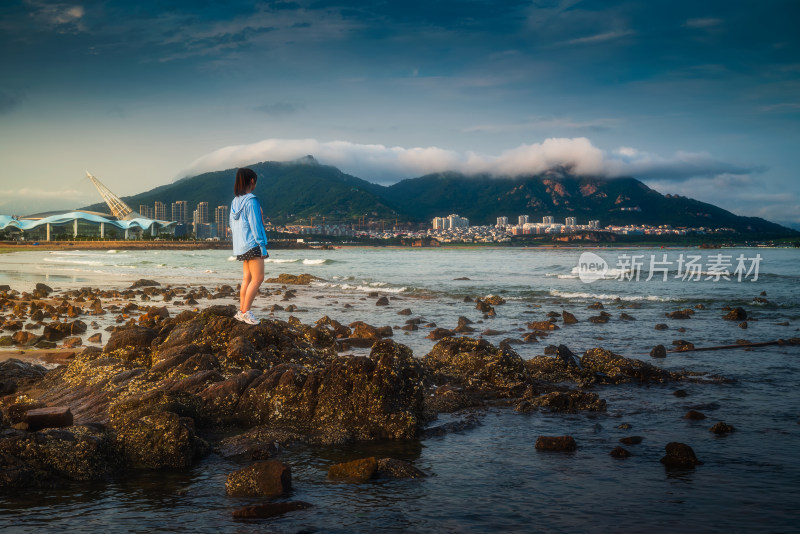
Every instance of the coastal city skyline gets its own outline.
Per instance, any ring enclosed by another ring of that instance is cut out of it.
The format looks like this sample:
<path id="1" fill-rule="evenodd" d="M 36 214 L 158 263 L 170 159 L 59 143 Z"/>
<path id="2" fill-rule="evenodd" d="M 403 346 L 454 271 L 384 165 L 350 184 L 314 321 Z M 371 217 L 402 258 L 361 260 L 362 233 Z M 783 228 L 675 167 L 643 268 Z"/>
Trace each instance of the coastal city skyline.
<path id="1" fill-rule="evenodd" d="M 792 23 L 798 12 L 796 3 L 623 2 L 574 1 L 434 4 L 288 3 L 235 3 L 222 6 L 189 3 L 124 5 L 10 2 L 0 7 L 3 81 L 0 85 L 0 213 L 30 213 L 86 206 L 95 194 L 82 176 L 88 166 L 122 196 L 130 196 L 189 175 L 263 161 L 284 161 L 311 154 L 322 162 L 369 181 L 384 184 L 443 170 L 514 175 L 563 166 L 582 176 L 632 176 L 664 194 L 677 194 L 711 202 L 740 215 L 758 216 L 797 228 L 800 223 L 800 197 L 794 152 L 798 139 L 798 39 Z"/>

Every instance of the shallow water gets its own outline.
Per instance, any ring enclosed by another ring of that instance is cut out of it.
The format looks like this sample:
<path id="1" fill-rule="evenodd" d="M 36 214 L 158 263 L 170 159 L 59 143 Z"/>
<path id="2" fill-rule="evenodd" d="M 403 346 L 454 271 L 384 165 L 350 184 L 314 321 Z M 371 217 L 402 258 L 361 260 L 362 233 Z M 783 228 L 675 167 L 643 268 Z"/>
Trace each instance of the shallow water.
<path id="1" fill-rule="evenodd" d="M 546 344 L 565 344 L 578 354 L 597 345 L 671 369 L 687 369 L 734 378 L 735 383 L 601 386 L 593 390 L 609 402 L 607 414 L 519 414 L 503 407 L 487 410 L 476 428 L 415 443 L 356 444 L 348 447 L 302 447 L 283 451 L 280 459 L 292 467 L 294 491 L 287 499 L 310 501 L 314 508 L 263 521 L 233 522 L 230 511 L 256 501 L 225 496 L 224 475 L 242 465 L 212 455 L 187 473 L 142 473 L 106 483 L 76 484 L 65 492 L 0 498 L 0 526 L 22 531 L 175 531 L 364 532 L 378 529 L 398 532 L 665 531 L 798 531 L 800 523 L 796 495 L 800 485 L 800 347 L 792 346 L 669 354 L 663 361 L 648 357 L 651 347 L 684 338 L 698 346 L 728 345 L 742 338 L 755 342 L 800 336 L 800 251 L 787 249 L 726 249 L 702 252 L 705 259 L 714 254 L 762 256 L 758 281 L 686 281 L 678 279 L 642 281 L 601 280 L 585 285 L 574 272 L 581 250 L 457 249 L 343 249 L 332 251 L 272 251 L 266 274 L 309 272 L 325 280 L 298 289 L 298 298 L 284 303 L 279 295 L 260 296 L 256 303 L 262 317 L 272 303 L 299 305 L 295 315 L 308 324 L 326 314 L 345 323 L 359 319 L 377 325 L 402 325 L 407 317 L 396 314 L 402 307 L 442 327 L 454 328 L 459 314 L 472 319 L 479 332 L 487 327 L 504 333 L 486 338 L 493 342 L 524 336 L 527 321 L 545 320 L 547 311 L 570 310 L 582 322 L 559 329 L 538 343 L 513 345 L 525 359 L 542 353 Z M 237 283 L 240 266 L 223 251 L 121 251 L 117 253 L 71 251 L 67 253 L 28 252 L 0 255 L 0 283 L 28 291 L 40 280 L 58 289 L 87 286 L 121 288 L 142 277 L 176 285 Z M 427 479 L 346 484 L 328 482 L 324 477 L 329 464 L 373 454 L 407 459 L 431 475 Z M 704 464 L 690 471 L 669 472 L 658 461 L 670 440 L 690 444 Z M 572 435 L 580 446 L 575 453 L 540 453 L 532 447 L 538 435 Z M 396 329 L 394 338 L 422 357 L 436 342 L 426 339 L 429 328 L 407 333 Z M 497 317 L 485 319 L 464 296 L 502 295 L 509 302 L 497 307 Z M 626 446 L 634 456 L 620 461 L 607 455 L 622 436 L 643 435 L 642 444 Z M 721 319 L 723 306 L 743 306 L 751 316 L 746 330 Z M 663 313 L 703 303 L 706 307 L 687 320 L 667 319 Z M 600 300 L 613 318 L 605 325 L 585 321 L 599 312 L 585 307 Z M 716 437 L 707 428 L 722 419 L 738 429 L 726 437 Z M 698 254 L 697 250 L 636 249 L 643 256 Z M 618 256 L 632 250 L 595 250 L 613 266 Z M 697 409 L 709 417 L 702 422 L 681 419 L 688 409 Z M 370 291 L 391 297 L 389 307 L 377 307 Z M 685 399 L 671 394 L 677 388 L 688 390 Z M 635 322 L 619 320 L 622 311 L 634 316 Z M 752 302 L 764 290 L 769 303 Z M 230 300 L 213 300 L 199 305 L 234 303 Z M 669 330 L 654 330 L 655 323 L 668 323 Z M 628 431 L 617 428 L 623 422 L 633 425 Z M 99 318 L 101 329 L 111 317 Z"/>

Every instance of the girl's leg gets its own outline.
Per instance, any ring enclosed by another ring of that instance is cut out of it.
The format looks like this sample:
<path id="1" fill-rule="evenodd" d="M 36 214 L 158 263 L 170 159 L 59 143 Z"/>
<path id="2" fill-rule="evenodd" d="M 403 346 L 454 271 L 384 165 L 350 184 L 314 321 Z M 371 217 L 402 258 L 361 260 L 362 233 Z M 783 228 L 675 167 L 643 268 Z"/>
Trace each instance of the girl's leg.
<path id="1" fill-rule="evenodd" d="M 250 309 L 261 284 L 264 279 L 264 258 L 256 258 L 245 262 L 244 263 L 248 266 L 250 277 L 250 281 L 244 294 L 243 306 L 242 311 L 245 312 Z"/>
<path id="2" fill-rule="evenodd" d="M 250 284 L 252 279 L 250 271 L 248 265 L 249 261 L 243 261 L 243 277 L 240 289 L 240 311 L 244 312 L 249 308 L 245 308 L 246 296 L 247 289 Z"/>

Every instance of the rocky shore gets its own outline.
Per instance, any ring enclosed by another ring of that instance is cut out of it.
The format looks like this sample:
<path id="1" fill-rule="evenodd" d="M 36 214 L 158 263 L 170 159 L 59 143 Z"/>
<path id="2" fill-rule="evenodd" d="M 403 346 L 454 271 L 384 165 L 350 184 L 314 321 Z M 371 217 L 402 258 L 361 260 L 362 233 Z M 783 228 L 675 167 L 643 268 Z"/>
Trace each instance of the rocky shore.
<path id="1" fill-rule="evenodd" d="M 522 415 L 543 411 L 568 414 L 607 411 L 604 390 L 623 384 L 725 383 L 726 379 L 687 371 L 675 372 L 595 346 L 578 356 L 564 345 L 546 347 L 543 354 L 525 361 L 512 347 L 525 340 L 508 338 L 496 344 L 477 336 L 470 320 L 462 316 L 453 330 L 426 325 L 436 342 L 427 354 L 415 356 L 408 347 L 393 340 L 394 328 L 357 321 L 345 325 L 328 316 L 305 323 L 290 314 L 286 320 L 264 319 L 256 326 L 235 321 L 235 306 L 209 302 L 235 298 L 237 290 L 227 285 L 215 289 L 163 287 L 153 280 L 140 280 L 127 290 L 82 289 L 58 292 L 41 283 L 31 294 L 0 286 L 0 346 L 56 352 L 48 366 L 15 357 L 0 363 L 0 491 L 38 491 L 62 487 L 76 481 L 113 479 L 136 469 L 189 469 L 210 455 L 247 459 L 252 464 L 229 475 L 225 490 L 231 495 L 258 496 L 272 501 L 237 512 L 239 518 L 265 517 L 313 506 L 303 502 L 273 502 L 286 496 L 292 484 L 290 451 L 295 444 L 340 445 L 369 441 L 424 439 L 480 424 L 480 410 L 488 406 L 508 407 Z M 423 478 L 428 474 L 402 459 L 366 457 L 331 466 L 328 475 L 331 480 L 364 481 L 376 478 Z M 667 469 L 690 469 L 701 464 L 688 444 L 670 442 L 661 461 Z M 575 323 L 575 315 L 568 313 L 529 324 L 527 337 L 544 338 L 555 329 Z M 540 436 L 532 450 L 570 452 L 583 445 L 567 436 Z M 312 278 L 283 276 L 273 281 L 288 301 L 295 296 L 292 284 L 307 284 Z M 477 300 L 477 308 L 488 317 L 503 303 L 501 298 Z M 100 333 L 88 338 L 88 326 L 100 327 L 99 318 L 111 323 L 104 346 Z M 632 453 L 614 443 L 607 446 L 612 456 L 623 459 Z M 715 436 L 732 432 L 734 427 L 720 421 L 710 429 Z M 425 328 L 423 319 L 410 317 L 402 329 Z M 439 415 L 456 414 L 456 421 L 440 425 Z M 632 435 L 623 445 L 636 445 L 643 438 Z M 369 351 L 362 354 L 347 353 L 354 347 Z M 414 315 L 404 308 L 398 315 Z"/>

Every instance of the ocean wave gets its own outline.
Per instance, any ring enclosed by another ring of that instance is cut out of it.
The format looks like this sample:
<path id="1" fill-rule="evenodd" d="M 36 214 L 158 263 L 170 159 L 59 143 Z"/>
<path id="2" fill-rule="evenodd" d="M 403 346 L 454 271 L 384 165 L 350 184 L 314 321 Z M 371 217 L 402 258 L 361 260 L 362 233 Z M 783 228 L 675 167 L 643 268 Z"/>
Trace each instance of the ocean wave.
<path id="1" fill-rule="evenodd" d="M 115 249 L 111 249 L 106 252 L 108 254 L 117 254 L 118 252 L 119 251 Z"/>
<path id="2" fill-rule="evenodd" d="M 344 283 L 344 284 L 325 282 L 318 282 L 313 285 L 324 288 L 334 288 L 346 290 L 353 290 L 365 292 L 369 292 L 376 291 L 377 287 L 368 283 L 356 285 Z M 379 286 L 381 292 L 394 293 L 400 293 L 409 289 L 405 286 L 401 287 L 389 287 Z"/>
<path id="3" fill-rule="evenodd" d="M 301 260 L 297 259 L 275 259 L 269 258 L 265 260 L 265 263 L 274 263 L 278 264 L 287 263 L 295 263 Z"/>
<path id="4" fill-rule="evenodd" d="M 608 300 L 635 301 L 648 301 L 667 302 L 677 300 L 672 298 L 662 297 L 654 295 L 630 295 L 608 294 L 602 293 L 600 294 L 584 292 L 572 292 L 556 290 L 550 290 L 549 294 L 555 297 L 575 299 L 600 300 Z"/>
<path id="5" fill-rule="evenodd" d="M 64 264 L 87 265 L 104 265 L 103 261 L 91 260 L 72 260 L 60 258 L 44 258 L 44 261 L 50 263 Z"/>
<path id="6" fill-rule="evenodd" d="M 330 263 L 328 259 L 303 259 L 302 263 L 305 265 L 318 265 Z"/>

